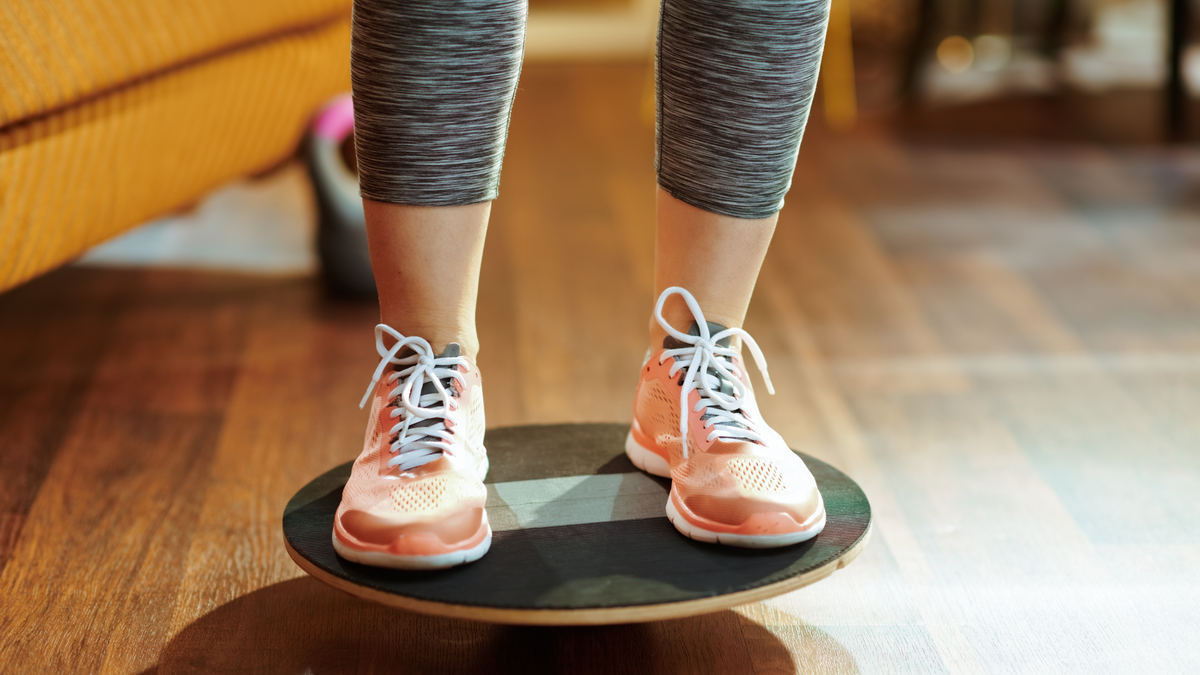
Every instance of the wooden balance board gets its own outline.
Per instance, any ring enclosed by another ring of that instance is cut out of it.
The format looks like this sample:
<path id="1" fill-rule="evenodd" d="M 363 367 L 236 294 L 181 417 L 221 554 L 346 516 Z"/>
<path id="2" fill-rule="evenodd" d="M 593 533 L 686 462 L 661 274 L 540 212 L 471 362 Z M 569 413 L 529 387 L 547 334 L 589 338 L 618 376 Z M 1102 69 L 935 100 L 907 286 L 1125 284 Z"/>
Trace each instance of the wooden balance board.
<path id="1" fill-rule="evenodd" d="M 310 482 L 289 501 L 282 522 L 288 553 L 301 568 L 324 583 L 365 599 L 406 610 L 448 617 L 500 623 L 540 625 L 591 625 L 653 621 L 708 613 L 777 596 L 821 580 L 852 561 L 863 549 L 871 528 L 870 504 L 859 486 L 842 472 L 812 457 L 801 455 L 817 480 L 825 502 L 828 521 L 822 533 L 808 542 L 776 549 L 745 549 L 698 542 L 679 534 L 664 515 L 670 481 L 638 471 L 623 452 L 627 424 L 572 424 L 489 429 L 485 440 L 491 461 L 487 508 L 494 535 L 490 550 L 480 561 L 438 571 L 403 571 L 375 568 L 343 560 L 334 551 L 331 540 L 334 516 L 352 463 L 343 464 Z"/>

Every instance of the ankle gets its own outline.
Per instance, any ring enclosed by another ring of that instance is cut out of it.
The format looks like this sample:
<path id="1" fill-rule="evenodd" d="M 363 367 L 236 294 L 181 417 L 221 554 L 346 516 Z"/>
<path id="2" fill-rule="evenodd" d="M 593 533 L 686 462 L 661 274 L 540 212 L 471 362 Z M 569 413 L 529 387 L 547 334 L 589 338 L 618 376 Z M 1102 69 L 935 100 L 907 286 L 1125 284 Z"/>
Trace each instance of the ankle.
<path id="1" fill-rule="evenodd" d="M 688 332 L 695 320 L 685 305 L 683 313 L 670 313 L 664 309 L 664 318 L 674 328 L 683 333 Z M 663 349 L 663 343 L 668 334 L 666 330 L 658 323 L 656 319 L 652 316 L 649 323 L 649 343 L 652 353 Z M 730 318 L 726 316 L 706 314 L 705 318 L 709 322 L 718 324 L 727 328 L 741 328 L 742 324 L 741 318 Z M 741 340 L 735 336 L 731 346 L 740 351 Z"/>
<path id="2" fill-rule="evenodd" d="M 456 343 L 460 346 L 460 354 L 475 362 L 480 347 L 479 340 L 474 327 L 447 326 L 420 324 L 409 321 L 390 321 L 385 317 L 382 322 L 407 337 L 419 337 L 427 341 L 433 349 L 435 354 L 441 354 L 449 344 Z"/>

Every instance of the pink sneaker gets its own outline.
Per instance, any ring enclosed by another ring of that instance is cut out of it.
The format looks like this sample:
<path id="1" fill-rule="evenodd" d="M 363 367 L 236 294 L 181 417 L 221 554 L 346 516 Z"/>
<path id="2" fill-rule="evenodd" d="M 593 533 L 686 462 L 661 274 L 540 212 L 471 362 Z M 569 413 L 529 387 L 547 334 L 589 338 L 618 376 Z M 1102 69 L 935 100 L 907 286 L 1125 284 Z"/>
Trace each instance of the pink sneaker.
<path id="1" fill-rule="evenodd" d="M 777 547 L 799 543 L 815 537 L 825 526 L 825 510 L 815 480 L 801 459 L 787 447 L 781 436 L 763 422 L 738 351 L 730 347 L 733 336 L 741 336 L 762 372 L 769 391 L 773 391 L 761 351 L 746 331 L 707 322 L 693 296 L 679 286 L 666 289 L 656 303 L 655 318 L 668 333 L 661 350 L 651 353 L 643 367 L 635 401 L 634 420 L 626 442 L 626 452 L 636 466 L 653 474 L 673 479 L 666 512 L 678 531 L 696 540 L 745 547 Z M 675 293 L 683 297 L 696 319 L 687 335 L 668 325 L 661 314 L 665 300 Z"/>
<path id="2" fill-rule="evenodd" d="M 404 336 L 382 323 L 375 328 L 377 350 L 383 358 L 359 407 L 373 399 L 363 451 L 355 462 L 336 514 L 333 536 L 334 549 L 345 559 L 364 564 L 399 569 L 437 569 L 474 561 L 488 551 L 492 536 L 485 509 L 486 490 L 482 482 L 489 465 L 483 442 L 485 424 L 480 372 L 454 343 L 436 357 L 426 339 Z M 384 347 L 384 333 L 397 341 L 389 348 Z"/>

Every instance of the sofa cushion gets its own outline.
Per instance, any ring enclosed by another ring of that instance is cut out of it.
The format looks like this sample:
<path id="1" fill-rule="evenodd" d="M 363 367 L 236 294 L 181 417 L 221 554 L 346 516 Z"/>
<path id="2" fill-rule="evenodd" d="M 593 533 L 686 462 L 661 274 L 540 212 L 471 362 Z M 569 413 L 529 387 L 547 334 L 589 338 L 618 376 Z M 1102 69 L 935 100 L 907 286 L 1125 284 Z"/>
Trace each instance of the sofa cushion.
<path id="1" fill-rule="evenodd" d="M 313 112 L 332 96 L 349 88 L 349 16 L 328 24 L 290 32 L 147 76 L 59 109 L 0 128 L 0 292 L 71 259 L 89 247 L 142 222 L 198 200 L 210 190 L 235 177 L 269 168 L 292 154 Z"/>
<path id="2" fill-rule="evenodd" d="M 0 4 L 0 131 L 12 124 L 46 114 L 129 83 L 227 51 L 234 51 L 293 32 L 303 32 L 349 16 L 351 0 L 3 0 Z"/>

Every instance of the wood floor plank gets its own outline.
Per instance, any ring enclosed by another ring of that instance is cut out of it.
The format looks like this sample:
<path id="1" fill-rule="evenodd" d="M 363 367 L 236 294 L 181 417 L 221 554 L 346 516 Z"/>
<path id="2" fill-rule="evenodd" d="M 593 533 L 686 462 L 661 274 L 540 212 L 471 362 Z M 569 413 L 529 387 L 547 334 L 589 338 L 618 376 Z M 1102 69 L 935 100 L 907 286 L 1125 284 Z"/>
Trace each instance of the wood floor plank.
<path id="1" fill-rule="evenodd" d="M 944 606 L 934 600 L 931 593 L 938 586 L 928 558 L 916 538 L 886 477 L 872 456 L 865 437 L 868 430 L 862 428 L 825 366 L 825 358 L 812 342 L 798 337 L 814 334 L 795 302 L 787 297 L 785 284 L 776 282 L 760 286 L 760 291 L 781 326 L 781 333 L 791 338 L 791 348 L 804 365 L 803 375 L 811 399 L 818 409 L 836 445 L 828 450 L 837 454 L 829 459 L 855 477 L 871 500 L 876 536 L 885 542 L 904 575 L 905 583 L 911 590 L 923 622 L 933 639 L 939 659 L 938 667 L 948 668 L 952 672 L 982 672 L 982 667 L 964 634 Z"/>
<path id="2" fill-rule="evenodd" d="M 756 672 L 772 672 L 806 674 L 827 673 L 850 674 L 895 673 L 947 673 L 938 663 L 938 657 L 930 639 L 920 624 L 856 624 L 812 625 L 775 609 L 776 602 L 771 601 L 765 607 L 749 606 L 739 611 L 747 625 L 766 627 L 770 635 L 785 644 L 793 662 L 787 663 L 756 663 Z"/>
<path id="3" fill-rule="evenodd" d="M 69 399 L 79 409 L 29 511 L 28 521 L 0 578 L 0 597 L 27 596 L 25 603 L 3 603 L 0 625 L 6 638 L 0 646 L 1 662 L 27 664 L 30 671 L 89 672 L 98 670 L 111 640 L 126 626 L 144 640 L 121 647 L 134 661 L 152 662 L 166 630 L 197 503 L 220 425 L 242 337 L 243 321 L 228 316 L 239 313 L 235 291 L 245 291 L 245 281 L 188 283 L 192 278 L 144 273 L 124 276 L 128 288 L 140 291 L 115 315 L 110 336 L 97 342 L 102 348 L 90 385 Z M 100 375 L 129 364 L 131 348 L 145 355 L 128 381 Z M 188 386 L 186 377 L 200 372 L 198 387 Z M 135 611 L 139 622 L 122 621 Z M 65 284 L 58 288 L 66 296 L 72 289 Z"/>
<path id="4" fill-rule="evenodd" d="M 776 267 L 777 282 L 801 297 L 806 315 L 810 317 L 814 339 L 831 358 L 850 359 L 868 355 L 937 353 L 941 351 L 936 334 L 928 326 L 917 303 L 904 292 L 901 281 L 872 234 L 857 215 L 843 204 L 825 200 L 816 204 L 803 215 L 785 210 L 781 215 L 775 238 L 777 250 L 788 251 L 793 258 L 789 261 L 768 259 Z"/>
<path id="5" fill-rule="evenodd" d="M 287 499 L 314 475 L 328 467 L 354 458 L 360 450 L 367 417 L 356 406 L 376 362 L 371 329 L 377 319 L 373 309 L 366 305 L 311 315 L 312 305 L 319 296 L 310 283 L 292 288 L 282 288 L 253 304 L 252 318 L 246 322 L 246 343 L 242 363 L 214 455 L 179 590 L 179 603 L 170 624 L 175 633 L 209 610 L 259 588 L 301 574 L 284 552 L 279 522 Z"/>
<path id="6" fill-rule="evenodd" d="M 525 408 L 530 422 L 619 420 L 628 418 L 636 375 L 647 345 L 645 335 L 650 298 L 648 258 L 629 255 L 630 246 L 614 222 L 616 215 L 630 211 L 630 206 L 612 207 L 612 200 L 627 193 L 606 190 L 611 174 L 645 175 L 647 193 L 652 201 L 653 176 L 632 167 L 651 160 L 645 153 L 620 152 L 634 143 L 649 140 L 633 106 L 615 114 L 624 121 L 610 123 L 637 133 L 636 138 L 590 133 L 584 125 L 555 123 L 563 119 L 587 118 L 597 103 L 624 87 L 626 98 L 635 95 L 628 82 L 641 71 L 633 68 L 625 78 L 574 78 L 572 68 L 549 67 L 525 76 L 527 99 L 515 108 L 510 138 L 514 144 L 506 159 L 504 189 L 523 194 L 538 194 L 538 199 L 513 200 L 505 205 L 508 251 L 515 271 L 516 317 L 522 339 L 517 345 Z M 628 391 L 624 396 L 611 396 L 611 391 Z M 578 162 L 581 155 L 598 161 Z"/>
<path id="7" fill-rule="evenodd" d="M 493 204 L 481 272 L 479 293 L 477 303 L 477 323 L 481 347 L 478 357 L 478 364 L 488 392 L 485 396 L 485 413 L 489 426 L 514 426 L 526 420 L 523 396 L 520 386 L 521 365 L 514 357 L 520 337 L 516 321 L 516 307 L 514 285 L 516 272 L 512 258 L 509 254 L 510 212 L 507 208 L 508 200 L 503 196 Z"/>
<path id="8" fill-rule="evenodd" d="M 123 286 L 110 277 L 93 275 L 81 270 L 36 281 L 0 297 L 0 315 L 21 316 L 24 320 L 0 322 L 0 373 L 0 436 L 4 445 L 0 457 L 0 567 L 2 571 L 18 538 L 35 497 L 80 408 L 73 404 L 93 376 L 115 313 L 124 301 Z M 64 286 L 78 288 L 80 292 L 68 295 L 61 292 Z"/>
<path id="9" fill-rule="evenodd" d="M 1086 350 L 1077 337 L 1060 319 L 1042 296 L 1024 279 L 1001 262 L 986 256 L 967 252 L 960 255 L 935 259 L 894 259 L 893 264 L 950 351 L 960 356 L 1006 354 L 1082 355 Z"/>

